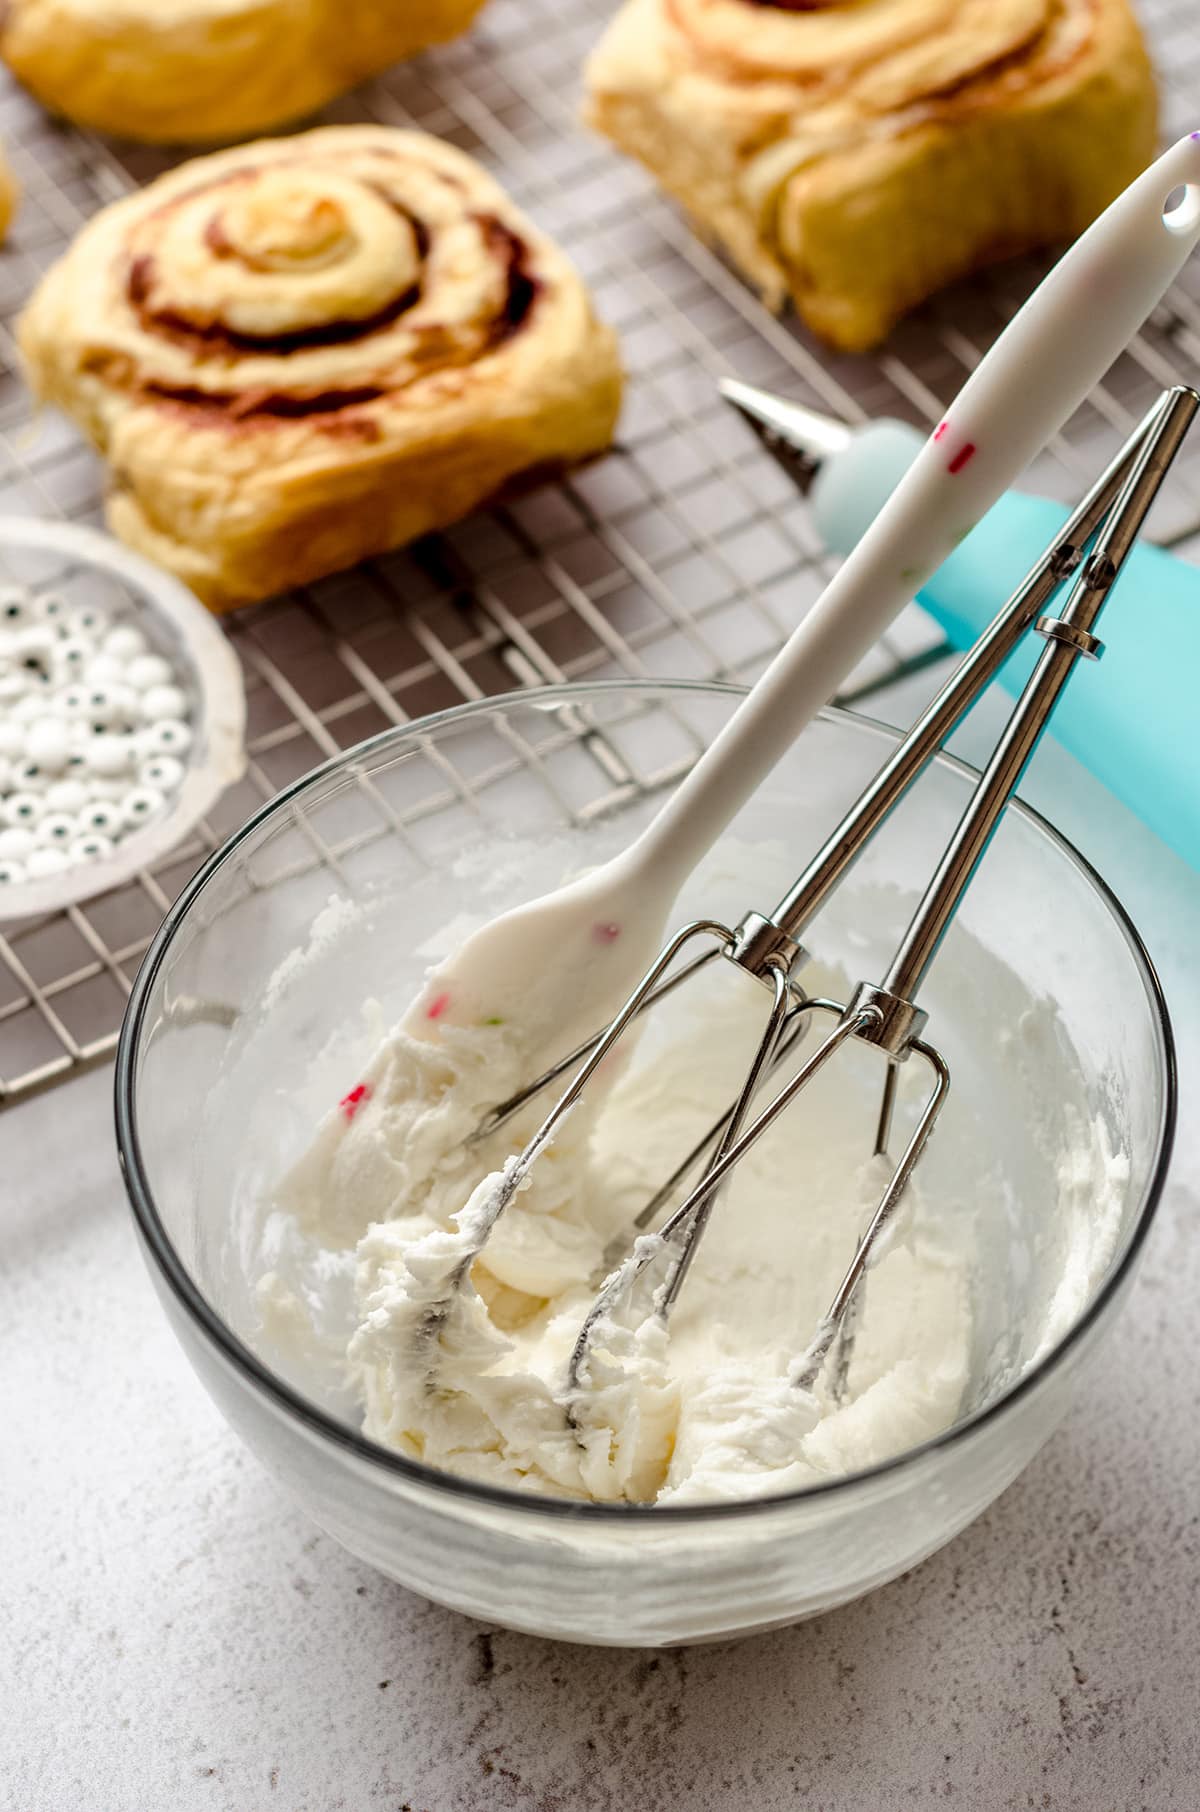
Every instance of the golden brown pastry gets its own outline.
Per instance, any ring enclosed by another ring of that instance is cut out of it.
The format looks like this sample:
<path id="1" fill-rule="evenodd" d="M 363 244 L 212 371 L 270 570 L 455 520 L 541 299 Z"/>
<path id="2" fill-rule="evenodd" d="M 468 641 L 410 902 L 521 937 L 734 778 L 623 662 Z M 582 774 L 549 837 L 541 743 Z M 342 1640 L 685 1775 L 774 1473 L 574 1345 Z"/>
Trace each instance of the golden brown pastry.
<path id="1" fill-rule="evenodd" d="M 0 57 L 45 105 L 83 126 L 153 142 L 212 141 L 256 132 L 310 112 L 368 75 L 466 29 L 484 0 L 6 0 L 0 11 Z"/>
<path id="2" fill-rule="evenodd" d="M 0 239 L 4 238 L 16 209 L 19 196 L 18 186 L 5 158 L 0 153 Z"/>
<path id="3" fill-rule="evenodd" d="M 516 474 L 589 456 L 608 444 L 620 403 L 620 373 L 614 335 L 595 320 L 584 285 L 560 251 L 525 219 L 494 181 L 466 155 L 420 133 L 357 125 L 262 142 L 193 161 L 100 213 L 41 282 L 18 327 L 33 389 L 67 410 L 112 464 L 109 522 L 119 536 L 183 578 L 212 608 L 226 608 L 319 576 L 460 518 Z"/>
<path id="4" fill-rule="evenodd" d="M 1077 234 L 1148 161 L 1155 147 L 1156 105 L 1152 71 L 1128 0 L 627 0 L 588 64 L 589 116 L 597 127 L 647 166 L 777 307 L 789 293 L 806 322 L 836 347 L 860 351 L 880 341 L 900 315 L 942 285 L 990 261 Z"/>

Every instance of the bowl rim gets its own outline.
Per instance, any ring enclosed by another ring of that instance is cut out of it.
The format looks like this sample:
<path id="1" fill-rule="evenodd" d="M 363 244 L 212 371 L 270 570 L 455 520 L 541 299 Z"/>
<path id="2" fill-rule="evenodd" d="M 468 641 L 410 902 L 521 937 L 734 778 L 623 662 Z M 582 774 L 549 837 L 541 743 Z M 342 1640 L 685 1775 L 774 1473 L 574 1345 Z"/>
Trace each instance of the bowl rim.
<path id="1" fill-rule="evenodd" d="M 572 1519 L 690 1524 L 738 1519 L 861 1488 L 916 1467 L 929 1456 L 966 1440 L 1039 1387 L 1085 1339 L 1129 1277 L 1159 1206 L 1172 1155 L 1177 1115 L 1177 1070 L 1174 1034 L 1161 980 L 1130 915 L 1091 863 L 1042 814 L 1018 799 L 1008 807 L 1060 851 L 1092 887 L 1122 935 L 1141 979 L 1159 1038 L 1163 1092 L 1155 1153 L 1140 1207 L 1125 1249 L 1080 1317 L 1041 1359 L 992 1400 L 942 1432 L 870 1467 L 776 1494 L 684 1505 L 577 1501 L 496 1485 L 440 1471 L 385 1447 L 316 1405 L 277 1375 L 233 1332 L 192 1279 L 159 1214 L 142 1159 L 136 1097 L 138 1060 L 151 990 L 176 934 L 207 885 L 241 844 L 311 787 L 388 747 L 491 712 L 625 693 L 745 697 L 748 687 L 723 682 L 643 678 L 572 682 L 519 689 L 455 705 L 378 733 L 310 770 L 267 801 L 204 862 L 172 905 L 139 967 L 123 1019 L 115 1064 L 114 1099 L 117 1152 L 123 1180 L 144 1250 L 200 1335 L 244 1381 L 305 1432 L 346 1451 L 352 1458 L 434 1494 L 522 1514 Z M 818 714 L 821 721 L 849 723 L 889 742 L 904 732 L 863 713 L 830 705 Z M 941 750 L 933 759 L 971 780 L 980 770 Z"/>

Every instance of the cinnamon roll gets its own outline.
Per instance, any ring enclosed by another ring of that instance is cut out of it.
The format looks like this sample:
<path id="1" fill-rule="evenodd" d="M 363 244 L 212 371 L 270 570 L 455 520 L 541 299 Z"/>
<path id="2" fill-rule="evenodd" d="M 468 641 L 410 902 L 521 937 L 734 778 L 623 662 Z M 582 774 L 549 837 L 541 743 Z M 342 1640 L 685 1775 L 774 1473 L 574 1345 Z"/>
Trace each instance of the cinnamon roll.
<path id="1" fill-rule="evenodd" d="M 585 287 L 567 260 L 467 155 L 419 133 L 356 125 L 251 145 L 193 161 L 100 213 L 41 282 L 19 324 L 19 341 L 34 390 L 70 413 L 111 464 L 110 524 L 119 536 L 183 578 L 212 608 L 223 609 L 317 577 L 457 519 L 529 468 L 555 467 L 600 451 L 611 438 L 622 386 L 614 335 L 595 319 Z"/>
<path id="2" fill-rule="evenodd" d="M 588 111 L 596 127 L 644 163 L 777 308 L 789 294 L 805 322 L 837 348 L 861 351 L 882 339 L 899 316 L 941 286 L 992 260 L 1076 235 L 1149 160 L 1155 145 L 1156 103 L 1152 70 L 1128 0 L 627 0 L 587 65 Z"/>
<path id="3" fill-rule="evenodd" d="M 464 32 L 483 0 L 114 0 L 6 0 L 0 11 L 0 57 L 44 104 L 81 125 L 141 140 L 187 142 L 231 138 L 262 130 L 311 111 L 356 82 L 405 57 Z"/>

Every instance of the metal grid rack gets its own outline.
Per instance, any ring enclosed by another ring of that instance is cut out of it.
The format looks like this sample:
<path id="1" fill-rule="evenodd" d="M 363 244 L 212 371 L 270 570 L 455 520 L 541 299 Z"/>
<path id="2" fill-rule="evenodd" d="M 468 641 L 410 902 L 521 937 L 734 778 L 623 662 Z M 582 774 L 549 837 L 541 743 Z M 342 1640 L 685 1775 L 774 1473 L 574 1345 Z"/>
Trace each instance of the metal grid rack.
<path id="1" fill-rule="evenodd" d="M 492 0 L 471 36 L 372 82 L 327 111 L 329 120 L 373 119 L 432 131 L 478 157 L 573 257 L 620 336 L 630 380 L 617 449 L 588 469 L 387 558 L 244 612 L 228 627 L 246 676 L 249 768 L 187 842 L 130 885 L 79 907 L 10 927 L 0 939 L 0 1107 L 109 1059 L 132 978 L 165 910 L 207 853 L 283 784 L 366 736 L 460 701 L 562 679 L 617 677 L 753 678 L 817 595 L 828 570 L 801 501 L 715 394 L 713 377 L 729 371 L 854 420 L 887 413 L 929 425 L 1036 279 L 1036 264 L 1012 265 L 942 296 L 901 327 L 875 358 L 833 356 L 792 323 L 773 318 L 636 168 L 578 127 L 578 72 L 615 0 Z M 34 420 L 16 366 L 11 324 L 37 278 L 91 213 L 172 161 L 160 151 L 114 146 L 54 123 L 12 85 L 0 88 L 0 135 L 22 187 L 22 206 L 0 259 L 0 512 L 101 521 L 103 471 L 66 422 L 51 412 Z M 1073 497 L 1123 439 L 1159 387 L 1200 361 L 1200 272 L 1194 268 L 1044 458 L 1033 482 L 1052 494 Z M 1142 0 L 1141 11 L 1163 76 L 1166 134 L 1192 127 L 1200 107 L 1200 48 L 1192 0 Z M 936 631 L 914 607 L 852 678 L 846 696 L 860 698 L 941 652 Z M 1154 521 L 1159 539 L 1200 548 L 1200 445 L 1183 460 Z"/>

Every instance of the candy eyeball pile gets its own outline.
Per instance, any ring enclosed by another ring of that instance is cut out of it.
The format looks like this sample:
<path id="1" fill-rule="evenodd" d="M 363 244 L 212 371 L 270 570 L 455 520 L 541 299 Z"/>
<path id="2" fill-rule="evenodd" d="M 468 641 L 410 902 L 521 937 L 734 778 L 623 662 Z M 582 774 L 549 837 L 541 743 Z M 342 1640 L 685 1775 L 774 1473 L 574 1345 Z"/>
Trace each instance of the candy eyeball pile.
<path id="1" fill-rule="evenodd" d="M 109 855 L 121 840 L 161 814 L 184 780 L 191 738 L 188 697 L 172 662 L 153 650 L 143 630 L 98 606 L 78 606 L 55 592 L 37 593 L 15 585 L 0 585 L 0 887 L 40 879 Z"/>

